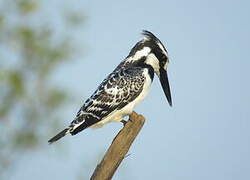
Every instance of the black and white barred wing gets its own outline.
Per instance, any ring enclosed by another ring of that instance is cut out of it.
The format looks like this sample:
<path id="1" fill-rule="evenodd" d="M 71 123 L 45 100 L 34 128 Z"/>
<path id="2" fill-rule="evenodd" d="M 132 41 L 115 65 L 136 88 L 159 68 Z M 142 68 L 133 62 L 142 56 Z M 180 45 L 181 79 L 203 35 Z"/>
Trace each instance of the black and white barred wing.
<path id="1" fill-rule="evenodd" d="M 70 132 L 73 136 L 84 129 L 102 122 L 106 118 L 110 115 L 121 109 L 131 102 L 142 92 L 145 81 L 145 77 L 143 75 L 143 68 L 135 67 L 129 67 L 125 69 L 122 68 L 111 73 L 102 83 L 90 98 L 88 98 L 82 107 L 77 114 L 76 118 L 72 121 L 70 126 L 62 131 L 53 138 L 48 141 L 51 143 L 56 141 Z"/>
<path id="2" fill-rule="evenodd" d="M 88 99 L 84 105 L 80 110 L 75 120 L 71 124 L 72 130 L 70 133 L 74 135 L 75 134 L 86 128 L 99 123 L 111 114 L 121 109 L 129 103 L 133 101 L 141 92 L 145 81 L 145 77 L 143 75 L 143 69 L 136 67 L 132 67 L 127 69 L 123 69 L 114 72 L 108 76 L 98 88 L 92 96 Z"/>

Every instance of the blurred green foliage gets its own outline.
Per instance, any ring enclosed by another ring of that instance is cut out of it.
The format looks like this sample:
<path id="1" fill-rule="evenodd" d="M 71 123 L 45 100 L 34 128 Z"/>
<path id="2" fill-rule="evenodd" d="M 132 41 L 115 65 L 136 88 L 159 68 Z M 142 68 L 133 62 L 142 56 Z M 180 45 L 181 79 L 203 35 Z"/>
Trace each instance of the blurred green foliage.
<path id="1" fill-rule="evenodd" d="M 58 120 L 63 118 L 60 113 L 65 105 L 69 104 L 69 93 L 62 88 L 58 88 L 57 84 L 50 79 L 59 67 L 71 59 L 76 50 L 74 43 L 71 40 L 71 34 L 65 32 L 60 34 L 59 38 L 55 38 L 57 28 L 46 23 L 37 25 L 38 17 L 35 22 L 30 20 L 30 17 L 36 17 L 36 13 L 39 12 L 39 1 L 25 0 L 17 0 L 15 1 L 5 1 L 0 4 L 0 103 L 0 162 L 0 171 L 6 171 L 10 164 L 15 163 L 17 153 L 29 151 L 46 142 L 48 133 L 59 124 Z M 67 13 L 63 19 L 65 24 L 78 25 L 83 22 L 83 17 L 75 13 Z"/>
<path id="2" fill-rule="evenodd" d="M 20 1 L 16 1 L 18 8 L 22 13 L 26 14 L 34 12 L 36 9 L 37 11 L 38 6 L 38 2 L 40 1 L 23 0 L 18 0 Z"/>

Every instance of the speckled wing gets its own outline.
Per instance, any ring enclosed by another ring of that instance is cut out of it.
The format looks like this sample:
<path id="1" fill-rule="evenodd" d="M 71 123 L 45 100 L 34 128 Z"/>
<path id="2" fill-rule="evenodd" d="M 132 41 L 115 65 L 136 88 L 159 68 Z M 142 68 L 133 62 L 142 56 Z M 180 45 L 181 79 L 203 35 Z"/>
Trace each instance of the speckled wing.
<path id="1" fill-rule="evenodd" d="M 101 84 L 91 97 L 87 99 L 83 106 L 79 111 L 75 120 L 71 122 L 70 128 L 70 132 L 72 135 L 76 134 L 86 128 L 93 125 L 98 122 L 104 119 L 113 112 L 122 108 L 132 101 L 140 94 L 143 89 L 143 86 L 145 82 L 145 78 L 143 74 L 143 68 L 137 67 L 126 67 L 128 68 L 123 68 L 116 70 L 107 77 Z"/>

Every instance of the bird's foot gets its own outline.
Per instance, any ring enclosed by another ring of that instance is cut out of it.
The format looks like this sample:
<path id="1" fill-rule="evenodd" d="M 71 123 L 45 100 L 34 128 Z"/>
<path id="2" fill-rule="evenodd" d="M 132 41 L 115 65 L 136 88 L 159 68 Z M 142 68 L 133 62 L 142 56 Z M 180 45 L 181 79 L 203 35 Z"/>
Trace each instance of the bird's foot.
<path id="1" fill-rule="evenodd" d="M 124 124 L 122 125 L 125 126 L 127 122 L 127 121 L 123 119 L 124 120 L 119 121 Z"/>

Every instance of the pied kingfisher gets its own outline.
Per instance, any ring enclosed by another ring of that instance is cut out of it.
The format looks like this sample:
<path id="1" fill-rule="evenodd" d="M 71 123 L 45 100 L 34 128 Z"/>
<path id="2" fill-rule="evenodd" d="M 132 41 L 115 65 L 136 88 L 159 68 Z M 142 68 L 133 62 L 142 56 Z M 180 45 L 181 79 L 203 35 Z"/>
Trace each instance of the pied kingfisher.
<path id="1" fill-rule="evenodd" d="M 113 121 L 126 123 L 124 122 L 123 117 L 131 114 L 135 106 L 143 100 L 148 93 L 149 89 L 154 77 L 154 73 L 156 73 L 160 80 L 164 92 L 170 106 L 172 106 L 171 93 L 166 70 L 169 62 L 167 51 L 159 39 L 149 31 L 144 30 L 141 34 L 145 37 L 134 46 L 127 57 L 116 67 L 112 73 L 107 76 L 92 95 L 83 105 L 78 112 L 75 118 L 68 127 L 49 140 L 48 143 L 53 143 L 69 133 L 74 135 L 89 127 L 100 127 L 106 123 Z"/>

